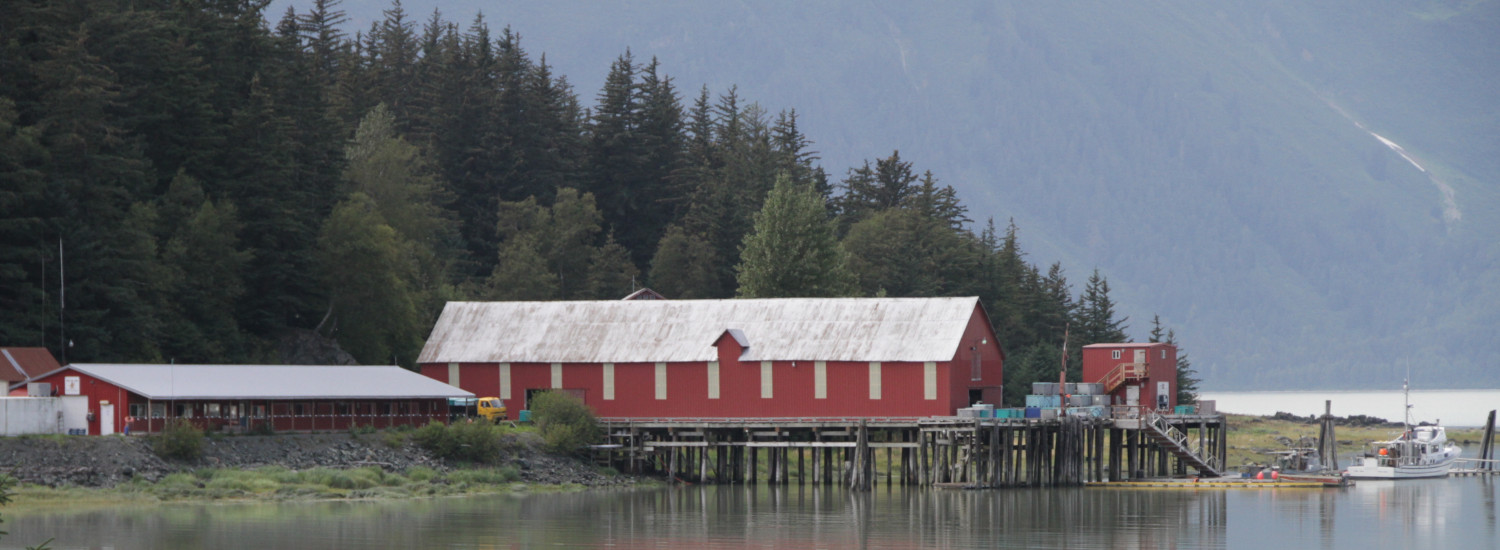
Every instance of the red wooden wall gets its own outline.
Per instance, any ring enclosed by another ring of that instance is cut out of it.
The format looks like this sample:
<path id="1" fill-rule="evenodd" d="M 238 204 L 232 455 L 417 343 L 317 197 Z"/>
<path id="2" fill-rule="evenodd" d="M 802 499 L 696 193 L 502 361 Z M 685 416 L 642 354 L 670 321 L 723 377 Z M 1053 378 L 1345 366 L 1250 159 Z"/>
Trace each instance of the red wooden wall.
<path id="1" fill-rule="evenodd" d="M 869 362 L 826 362 L 826 398 L 815 397 L 816 360 L 772 362 L 771 398 L 762 397 L 762 367 L 759 361 L 739 361 L 743 348 L 727 334 L 717 342 L 719 361 L 719 398 L 709 398 L 709 368 L 706 362 L 666 363 L 666 399 L 656 398 L 656 363 L 614 363 L 614 399 L 605 399 L 604 365 L 597 363 L 562 363 L 562 388 L 579 394 L 598 416 L 650 418 L 871 417 L 948 416 L 970 403 L 969 391 L 976 388 L 982 402 L 1000 404 L 1004 356 L 981 310 L 975 307 L 953 360 L 936 362 L 935 399 L 925 399 L 924 362 L 881 362 L 879 399 L 872 399 Z M 524 409 L 527 390 L 553 389 L 551 363 L 509 363 L 510 395 L 502 395 L 499 363 L 459 363 L 458 387 L 481 396 L 503 397 L 512 411 Z M 449 365 L 445 363 L 422 364 L 422 374 L 451 384 Z M 971 360 L 980 357 L 980 378 L 973 380 Z"/>

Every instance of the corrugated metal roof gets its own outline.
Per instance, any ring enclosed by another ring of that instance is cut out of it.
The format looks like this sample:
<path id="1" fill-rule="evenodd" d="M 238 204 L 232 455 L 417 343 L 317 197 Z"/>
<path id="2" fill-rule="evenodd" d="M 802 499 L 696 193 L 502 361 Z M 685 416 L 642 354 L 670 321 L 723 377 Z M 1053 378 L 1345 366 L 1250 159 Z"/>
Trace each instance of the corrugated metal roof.
<path id="1" fill-rule="evenodd" d="M 8 347 L 0 349 L 0 381 L 18 382 L 27 380 L 57 369 L 61 366 L 46 348 L 36 347 Z"/>
<path id="2" fill-rule="evenodd" d="M 472 393 L 397 366 L 219 365 L 94 364 L 71 364 L 70 368 L 106 381 L 150 399 L 411 399 L 461 397 L 475 397 Z"/>
<path id="3" fill-rule="evenodd" d="M 718 360 L 714 342 L 729 329 L 738 329 L 750 344 L 741 360 L 916 361 L 947 361 L 955 357 L 968 322 L 979 303 L 976 297 L 950 298 L 806 298 L 714 300 L 512 302 L 448 302 L 420 356 L 419 363 L 480 362 L 566 362 L 573 363 L 694 362 Z"/>

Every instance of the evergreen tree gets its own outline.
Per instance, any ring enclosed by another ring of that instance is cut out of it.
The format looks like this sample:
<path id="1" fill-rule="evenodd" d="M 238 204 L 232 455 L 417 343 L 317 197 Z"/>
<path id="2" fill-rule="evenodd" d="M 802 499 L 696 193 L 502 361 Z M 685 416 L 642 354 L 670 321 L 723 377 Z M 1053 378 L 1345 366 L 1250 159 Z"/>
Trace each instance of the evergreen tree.
<path id="1" fill-rule="evenodd" d="M 967 232 L 957 232 L 910 209 L 898 208 L 877 213 L 851 227 L 842 245 L 850 252 L 849 266 L 859 279 L 862 293 L 866 295 L 886 294 L 892 296 L 941 296 L 958 294 L 960 290 L 967 290 L 974 271 L 970 261 L 977 262 L 977 255 Z"/>
<path id="2" fill-rule="evenodd" d="M 1049 267 L 1045 277 L 1041 276 L 1034 267 L 1028 265 L 1028 293 L 1035 297 L 1030 301 L 1031 322 L 1037 329 L 1039 342 L 1063 342 L 1065 330 L 1073 317 L 1076 308 L 1071 293 L 1071 285 L 1067 280 L 1060 262 L 1055 262 Z M 1081 341 L 1075 337 L 1072 342 Z"/>
<path id="3" fill-rule="evenodd" d="M 976 263 L 975 292 L 984 304 L 998 340 L 1008 347 L 1018 347 L 1035 343 L 1035 334 L 1024 320 L 1024 309 L 1022 289 L 1022 278 L 1026 272 L 1019 248 L 1016 242 L 1014 222 L 1003 239 L 997 235 L 992 218 L 981 235 L 979 244 L 981 255 Z"/>
<path id="4" fill-rule="evenodd" d="M 509 239 L 502 244 L 498 253 L 498 259 L 493 272 L 486 282 L 479 299 L 506 301 L 549 300 L 558 298 L 556 277 L 549 271 L 536 239 L 532 234 L 521 234 Z"/>
<path id="5" fill-rule="evenodd" d="M 235 207 L 226 201 L 214 202 L 205 197 L 197 182 L 184 173 L 179 173 L 158 208 L 163 224 L 161 257 L 168 274 L 170 303 L 164 324 L 163 353 L 166 359 L 187 363 L 223 363 L 248 361 L 250 354 L 234 312 L 234 306 L 245 290 L 240 276 L 251 255 L 239 249 L 237 234 L 241 228 Z"/>
<path id="6" fill-rule="evenodd" d="M 325 328 L 347 351 L 363 364 L 400 364 L 411 368 L 421 345 L 424 328 L 410 284 L 415 269 L 405 248 L 410 245 L 402 241 L 396 230 L 384 222 L 374 201 L 362 193 L 356 192 L 337 206 L 324 224 L 319 237 L 320 271 L 324 282 L 330 290 L 331 306 L 330 325 Z"/>
<path id="7" fill-rule="evenodd" d="M 628 295 L 636 290 L 635 285 L 640 272 L 631 259 L 628 250 L 615 241 L 612 234 L 607 236 L 604 244 L 594 250 L 589 265 L 587 297 L 600 300 L 618 299 Z"/>
<path id="8" fill-rule="evenodd" d="M 1169 329 L 1166 341 L 1177 347 L 1177 360 L 1176 364 L 1177 376 L 1177 403 L 1183 405 L 1195 404 L 1198 399 L 1198 383 L 1202 381 L 1197 376 L 1197 372 L 1191 365 L 1186 353 L 1181 346 L 1177 344 L 1175 337 L 1175 331 Z"/>
<path id="9" fill-rule="evenodd" d="M 739 296 L 750 298 L 779 297 L 828 297 L 852 295 L 856 290 L 856 280 L 847 267 L 846 253 L 838 242 L 833 221 L 827 217 L 825 203 L 812 185 L 796 186 L 786 176 L 780 176 L 761 210 L 755 215 L 754 231 L 746 236 L 740 262 L 738 266 Z"/>
<path id="10" fill-rule="evenodd" d="M 365 116 L 346 149 L 345 187 L 369 197 L 374 203 L 383 221 L 395 230 L 399 239 L 408 246 L 402 248 L 415 268 L 409 283 L 420 316 L 424 321 L 434 319 L 441 309 L 457 253 L 457 233 L 450 213 L 441 206 L 451 201 L 451 197 L 422 152 L 396 133 L 393 115 L 381 104 Z"/>
<path id="11" fill-rule="evenodd" d="M 920 185 L 907 200 L 909 208 L 928 220 L 939 224 L 952 231 L 963 231 L 965 225 L 972 221 L 967 216 L 967 207 L 963 206 L 957 197 L 956 191 L 949 185 L 938 186 L 936 177 L 928 170 L 920 179 Z"/>
<path id="12" fill-rule="evenodd" d="M 17 345 L 40 346 L 44 344 L 44 334 L 50 317 L 46 299 L 48 247 L 45 237 L 45 212 L 46 180 L 42 169 L 46 152 L 39 142 L 37 128 L 18 126 L 18 114 L 11 99 L 0 95 L 0 309 L 9 313 L 0 317 L 0 340 Z"/>
<path id="13" fill-rule="evenodd" d="M 911 163 L 900 160 L 899 151 L 893 151 L 892 156 L 877 160 L 873 168 L 867 160 L 862 167 L 851 169 L 841 185 L 843 193 L 833 201 L 845 229 L 850 226 L 881 211 L 904 206 L 917 189 L 913 186 L 918 178 L 913 174 Z"/>
<path id="14" fill-rule="evenodd" d="M 415 77 L 419 50 L 419 44 L 415 32 L 415 24 L 408 18 L 400 0 L 393 0 L 391 7 L 382 11 L 384 19 L 374 24 L 368 37 L 369 49 L 367 56 L 370 62 L 371 77 L 380 101 L 386 103 L 395 114 L 398 121 L 409 120 L 409 111 L 418 94 L 417 81 Z"/>
<path id="15" fill-rule="evenodd" d="M 228 180 L 219 182 L 242 214 L 244 246 L 254 255 L 244 274 L 246 291 L 240 305 L 242 326 L 261 337 L 275 337 L 289 327 L 310 327 L 321 310 L 326 295 L 316 278 L 306 276 L 314 271 L 319 225 L 323 219 L 312 189 L 298 181 L 292 122 L 277 111 L 271 92 L 258 78 L 251 82 L 251 97 L 247 106 L 232 113 L 230 135 L 238 147 L 238 154 L 223 160 Z"/>
<path id="16" fill-rule="evenodd" d="M 652 261 L 650 284 L 654 290 L 672 299 L 702 299 L 723 297 L 723 291 L 719 285 L 720 281 L 715 267 L 717 263 L 712 246 L 707 240 L 695 234 L 690 234 L 680 226 L 675 225 L 669 227 L 661 240 Z"/>
<path id="17" fill-rule="evenodd" d="M 341 26 L 348 21 L 347 15 L 339 7 L 343 0 L 312 0 L 312 4 L 307 13 L 297 17 L 297 28 L 311 58 L 310 64 L 315 79 L 326 88 L 333 89 L 346 57 L 343 51 L 347 46 Z"/>
<path id="18" fill-rule="evenodd" d="M 596 206 L 594 196 L 589 193 L 579 193 L 576 189 L 564 188 L 557 191 L 557 198 L 551 209 L 538 207 L 541 222 L 535 228 L 537 241 L 542 244 L 542 251 L 550 271 L 557 276 L 560 297 L 564 299 L 577 299 L 590 295 L 590 264 L 596 257 L 594 242 L 601 230 L 601 211 Z"/>
<path id="19" fill-rule="evenodd" d="M 606 259 L 597 257 L 599 248 L 593 245 L 600 231 L 601 214 L 591 193 L 579 193 L 575 188 L 558 189 L 556 202 L 550 207 L 539 205 L 536 198 L 500 203 L 497 231 L 502 240 L 499 261 L 488 280 L 486 293 L 499 299 L 528 300 L 590 298 L 594 288 L 590 280 L 599 279 L 603 285 L 608 274 L 591 268 L 592 263 Z M 600 263 L 598 269 L 614 268 Z"/>
<path id="20" fill-rule="evenodd" d="M 62 33 L 46 47 L 45 58 L 34 67 L 40 94 L 35 104 L 39 144 L 47 149 L 46 162 L 39 167 L 48 180 L 43 214 L 48 223 L 39 236 L 50 250 L 65 249 L 52 259 L 66 262 L 65 295 L 60 323 L 66 324 L 66 335 L 55 342 L 52 352 L 66 361 L 113 359 L 147 359 L 153 342 L 125 341 L 130 338 L 152 338 L 154 326 L 132 327 L 132 322 L 143 321 L 157 314 L 149 297 L 154 258 L 131 255 L 155 245 L 143 231 L 145 212 L 132 217 L 129 209 L 154 183 L 137 144 L 113 123 L 112 113 L 118 98 L 118 86 L 108 68 L 88 50 L 92 39 L 83 26 Z"/>
<path id="21" fill-rule="evenodd" d="M 440 205 L 450 200 L 446 191 L 419 149 L 397 134 L 394 115 L 381 103 L 363 118 L 345 152 L 347 163 L 344 176 L 349 191 L 362 193 L 373 200 L 383 220 L 402 236 L 424 249 L 426 255 L 438 254 L 454 237 L 451 232 L 452 224 Z"/>
<path id="22" fill-rule="evenodd" d="M 819 160 L 816 151 L 808 150 L 813 142 L 801 132 L 797 124 L 798 116 L 796 110 L 792 109 L 778 114 L 772 130 L 772 138 L 777 158 L 777 171 L 788 174 L 794 182 L 801 184 L 810 184 L 828 201 L 831 197 L 831 190 L 826 172 L 815 163 Z"/>
<path id="23" fill-rule="evenodd" d="M 1153 316 L 1151 330 L 1148 335 L 1148 342 L 1153 343 L 1157 343 L 1164 342 L 1165 332 L 1160 320 L 1159 314 Z"/>
<path id="24" fill-rule="evenodd" d="M 1115 319 L 1114 303 L 1109 296 L 1109 286 L 1107 280 L 1095 269 L 1088 281 L 1076 312 L 1075 324 L 1081 346 L 1097 343 L 1111 343 L 1128 341 L 1124 331 L 1126 318 Z"/>

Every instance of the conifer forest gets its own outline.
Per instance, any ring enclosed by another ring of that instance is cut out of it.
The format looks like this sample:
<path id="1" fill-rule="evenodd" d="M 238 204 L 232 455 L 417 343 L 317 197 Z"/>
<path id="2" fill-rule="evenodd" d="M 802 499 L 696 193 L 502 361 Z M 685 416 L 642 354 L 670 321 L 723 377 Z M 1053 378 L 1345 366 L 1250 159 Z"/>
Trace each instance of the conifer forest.
<path id="1" fill-rule="evenodd" d="M 1062 264 L 1034 265 L 1022 248 L 1026 228 L 965 207 L 952 186 L 897 151 L 870 151 L 858 166 L 824 166 L 794 107 L 772 111 L 736 91 L 676 81 L 659 62 L 620 51 L 600 90 L 577 90 L 511 30 L 480 19 L 461 22 L 415 17 L 395 4 L 370 28 L 350 33 L 337 0 L 318 0 L 306 11 L 266 14 L 267 0 L 0 0 L 0 281 L 0 345 L 46 347 L 66 362 L 323 363 L 399 364 L 410 368 L 444 302 L 456 300 L 612 300 L 647 286 L 672 299 L 816 296 L 980 296 L 1006 354 L 1006 400 L 1019 401 L 1034 380 L 1056 380 L 1067 332 L 1069 380 L 1078 380 L 1079 346 L 1126 339 L 1128 323 L 1149 324 L 1154 342 L 1176 339 L 1160 322 L 1118 316 L 1104 272 L 1069 273 Z M 1184 394 L 1196 383 L 1185 353 L 1180 355 Z"/>

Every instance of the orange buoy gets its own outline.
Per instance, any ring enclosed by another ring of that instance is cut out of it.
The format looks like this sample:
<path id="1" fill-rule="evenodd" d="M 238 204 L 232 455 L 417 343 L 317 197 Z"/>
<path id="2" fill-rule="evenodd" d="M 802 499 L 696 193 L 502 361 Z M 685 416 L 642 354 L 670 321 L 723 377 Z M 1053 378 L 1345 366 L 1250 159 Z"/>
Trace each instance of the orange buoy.
<path id="1" fill-rule="evenodd" d="M 1382 449 L 1379 449 L 1379 455 L 1384 456 L 1388 455 L 1388 449 L 1384 448 L 1380 448 Z"/>

